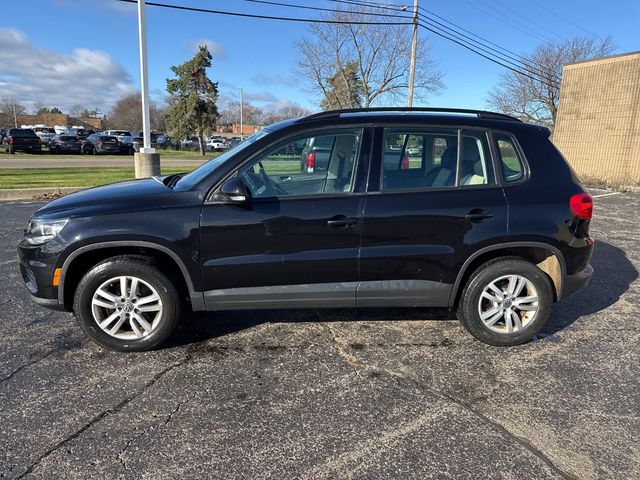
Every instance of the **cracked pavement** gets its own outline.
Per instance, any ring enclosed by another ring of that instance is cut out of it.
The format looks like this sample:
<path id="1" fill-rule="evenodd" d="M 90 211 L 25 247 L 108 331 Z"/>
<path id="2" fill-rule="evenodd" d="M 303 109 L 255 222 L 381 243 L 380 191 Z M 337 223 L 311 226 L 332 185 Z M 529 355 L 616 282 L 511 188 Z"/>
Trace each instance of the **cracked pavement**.
<path id="1" fill-rule="evenodd" d="M 6 285 L 0 292 L 0 478 L 328 478 L 640 478 L 640 280 L 640 229 L 635 212 L 640 211 L 640 195 L 626 194 L 597 198 L 592 233 L 596 240 L 594 280 L 588 289 L 554 306 L 551 322 L 534 342 L 511 348 L 489 347 L 470 338 L 447 310 L 421 309 L 314 310 L 223 312 L 198 316 L 183 322 L 171 343 L 162 350 L 140 354 L 105 352 L 84 337 L 71 314 L 47 311 L 30 302 L 15 261 L 15 247 L 25 223 L 38 202 L 0 203 L 0 265 Z"/>

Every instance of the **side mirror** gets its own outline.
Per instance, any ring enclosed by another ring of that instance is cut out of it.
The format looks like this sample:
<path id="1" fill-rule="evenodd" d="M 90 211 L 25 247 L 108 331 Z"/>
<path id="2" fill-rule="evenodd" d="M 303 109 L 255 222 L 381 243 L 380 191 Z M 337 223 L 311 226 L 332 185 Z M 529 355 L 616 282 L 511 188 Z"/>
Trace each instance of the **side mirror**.
<path id="1" fill-rule="evenodd" d="M 243 181 L 238 177 L 232 177 L 223 183 L 221 187 L 213 194 L 212 200 L 216 202 L 231 204 L 242 204 L 248 202 L 251 196 L 249 191 Z"/>

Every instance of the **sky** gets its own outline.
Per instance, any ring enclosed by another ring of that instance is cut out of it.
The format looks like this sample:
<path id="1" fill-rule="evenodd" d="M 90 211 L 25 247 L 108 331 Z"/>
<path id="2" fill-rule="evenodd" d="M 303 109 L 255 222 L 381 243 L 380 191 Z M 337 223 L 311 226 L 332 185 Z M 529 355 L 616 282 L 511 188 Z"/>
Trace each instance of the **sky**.
<path id="1" fill-rule="evenodd" d="M 140 89 L 136 6 L 115 0 L 24 0 L 20 2 L 3 1 L 0 19 L 0 96 L 13 96 L 29 108 L 39 102 L 66 110 L 77 103 L 106 114 L 118 98 Z M 308 33 L 308 24 L 205 14 L 147 6 L 150 93 L 153 100 L 162 103 L 171 66 L 182 63 L 194 54 L 199 44 L 207 44 L 215 57 L 208 77 L 218 82 L 222 102 L 239 98 L 241 87 L 246 101 L 268 110 L 293 104 L 312 110 L 318 110 L 317 100 L 296 71 L 296 42 Z M 526 54 L 545 41 L 560 40 L 580 35 L 612 36 L 619 53 L 640 50 L 640 0 L 610 0 L 605 8 L 600 0 L 421 0 L 420 5 L 468 30 L 519 54 Z M 426 40 L 443 76 L 444 90 L 423 103 L 438 107 L 487 108 L 487 94 L 506 70 L 447 40 L 420 29 L 419 37 Z M 319 12 L 264 5 L 245 0 L 158 0 L 167 3 L 240 12 L 310 18 L 319 16 Z M 286 3 L 332 8 L 340 4 L 327 0 L 279 0 Z M 411 0 L 385 0 L 385 3 L 408 4 Z"/>

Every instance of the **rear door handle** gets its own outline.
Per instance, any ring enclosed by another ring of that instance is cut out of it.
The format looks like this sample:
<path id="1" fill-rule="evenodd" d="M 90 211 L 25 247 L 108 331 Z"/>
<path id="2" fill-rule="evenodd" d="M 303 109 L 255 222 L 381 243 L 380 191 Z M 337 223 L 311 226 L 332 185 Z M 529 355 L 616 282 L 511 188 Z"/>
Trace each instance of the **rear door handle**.
<path id="1" fill-rule="evenodd" d="M 349 218 L 343 215 L 338 215 L 327 221 L 327 225 L 333 227 L 346 227 L 351 226 L 359 222 L 358 220 L 353 218 Z"/>
<path id="2" fill-rule="evenodd" d="M 478 222 L 487 219 L 493 218 L 494 215 L 482 209 L 473 209 L 468 213 L 466 214 L 464 218 L 472 222 Z"/>

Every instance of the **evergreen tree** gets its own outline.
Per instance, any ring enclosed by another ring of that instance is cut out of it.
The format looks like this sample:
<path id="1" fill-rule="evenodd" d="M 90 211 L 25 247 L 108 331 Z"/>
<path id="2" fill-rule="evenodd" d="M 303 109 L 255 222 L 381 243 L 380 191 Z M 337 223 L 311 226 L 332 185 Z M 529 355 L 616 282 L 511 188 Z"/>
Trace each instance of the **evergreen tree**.
<path id="1" fill-rule="evenodd" d="M 327 88 L 324 93 L 324 97 L 320 103 L 321 110 L 326 110 L 350 108 L 362 108 L 363 85 L 358 75 L 358 67 L 356 62 L 351 61 L 346 63 L 343 67 L 339 68 L 336 73 L 327 79 Z"/>
<path id="2" fill-rule="evenodd" d="M 213 127 L 218 117 L 218 110 L 216 104 L 218 96 L 218 82 L 213 82 L 207 77 L 206 70 L 211 67 L 212 57 L 207 46 L 200 46 L 199 50 L 193 58 L 180 65 L 170 67 L 176 78 L 167 80 L 167 90 L 170 96 L 168 103 L 167 121 L 174 134 L 181 138 L 188 136 L 195 132 L 198 138 L 201 155 L 204 155 L 204 135 L 206 131 Z"/>

